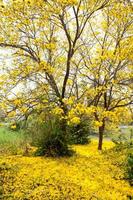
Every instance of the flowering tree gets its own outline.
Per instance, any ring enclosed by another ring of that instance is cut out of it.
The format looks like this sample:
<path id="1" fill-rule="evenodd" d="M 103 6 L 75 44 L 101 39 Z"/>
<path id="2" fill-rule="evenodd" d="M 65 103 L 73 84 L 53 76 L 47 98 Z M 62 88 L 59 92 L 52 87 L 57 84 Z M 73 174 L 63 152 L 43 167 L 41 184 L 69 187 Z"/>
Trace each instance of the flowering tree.
<path id="1" fill-rule="evenodd" d="M 65 132 L 66 122 L 76 124 L 80 123 L 81 117 L 83 113 L 87 115 L 92 119 L 94 126 L 99 127 L 99 149 L 102 149 L 102 140 L 106 119 L 114 120 L 116 109 L 127 106 L 132 103 L 131 97 L 131 53 L 132 47 L 128 44 L 131 42 L 130 31 L 132 25 L 131 18 L 131 9 L 129 3 L 118 3 L 107 0 L 94 0 L 88 1 L 82 0 L 76 0 L 64 1 L 58 0 L 54 1 L 50 0 L 45 1 L 41 0 L 35 2 L 34 0 L 24 1 L 19 0 L 17 1 L 9 1 L 1 5 L 1 16 L 0 25 L 1 29 L 0 38 L 0 48 L 12 49 L 12 57 L 10 66 L 3 66 L 4 75 L 0 78 L 4 80 L 3 85 L 5 100 L 1 105 L 9 112 L 8 116 L 12 117 L 17 115 L 27 117 L 35 110 L 39 114 L 43 112 L 46 107 L 53 110 L 54 114 L 61 116 L 62 122 L 62 128 Z M 118 11 L 119 5 L 121 9 L 121 15 L 119 18 Z M 127 71 L 126 77 L 123 73 L 124 69 Z M 99 23 L 104 25 L 99 27 Z"/>
<path id="2" fill-rule="evenodd" d="M 117 2 L 111 7 L 106 8 L 103 13 L 102 19 L 101 28 L 93 26 L 94 21 L 90 22 L 91 32 L 92 30 L 92 36 L 96 44 L 90 51 L 88 55 L 87 50 L 81 51 L 82 59 L 84 63 L 84 69 L 81 69 L 80 73 L 84 78 L 84 83 L 87 89 L 86 93 L 88 106 L 94 106 L 94 116 L 97 124 L 99 128 L 99 149 L 103 148 L 102 147 L 103 133 L 106 127 L 116 126 L 124 121 L 131 119 L 129 112 L 129 106 L 133 104 L 133 96 L 132 92 L 133 88 L 132 60 L 133 46 L 132 48 L 133 39 L 132 34 L 133 22 L 131 16 L 132 9 L 129 4 L 121 3 Z M 96 33 L 95 29 L 98 30 Z"/>

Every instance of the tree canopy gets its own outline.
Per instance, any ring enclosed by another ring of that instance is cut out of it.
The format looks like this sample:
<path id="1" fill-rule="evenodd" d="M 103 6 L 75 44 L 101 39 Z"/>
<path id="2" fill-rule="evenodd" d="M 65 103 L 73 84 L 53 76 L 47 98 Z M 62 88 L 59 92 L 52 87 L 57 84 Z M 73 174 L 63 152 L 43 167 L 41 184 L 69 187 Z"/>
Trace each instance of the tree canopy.
<path id="1" fill-rule="evenodd" d="M 1 1 L 0 14 L 0 47 L 10 51 L 12 57 L 9 64 L 1 65 L 2 71 L 0 76 L 1 100 L 1 107 L 5 110 L 9 117 L 23 117 L 27 118 L 31 113 L 35 112 L 43 119 L 43 115 L 46 109 L 58 116 L 69 125 L 74 124 L 79 124 L 85 115 L 91 122 L 92 127 L 99 129 L 99 149 L 102 149 L 103 134 L 105 129 L 116 126 L 122 122 L 127 121 L 131 118 L 129 110 L 133 102 L 133 72 L 133 68 L 132 64 L 133 58 L 133 41 L 132 30 L 133 26 L 132 11 L 132 6 L 130 1 L 106 0 L 93 0 L 89 1 L 83 0 L 45 0 L 36 1 L 32 0 L 15 0 L 13 1 Z"/>

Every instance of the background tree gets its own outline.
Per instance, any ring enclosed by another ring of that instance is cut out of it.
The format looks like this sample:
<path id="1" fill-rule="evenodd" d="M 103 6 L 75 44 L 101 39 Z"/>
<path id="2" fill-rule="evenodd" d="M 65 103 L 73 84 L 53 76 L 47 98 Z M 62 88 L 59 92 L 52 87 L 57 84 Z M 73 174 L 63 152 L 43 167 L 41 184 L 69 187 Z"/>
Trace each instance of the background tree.
<path id="1" fill-rule="evenodd" d="M 102 149 L 103 134 L 106 127 L 117 125 L 131 117 L 130 112 L 128 106 L 133 104 L 133 85 L 132 64 L 133 60 L 132 56 L 133 50 L 132 44 L 133 38 L 132 34 L 133 22 L 131 15 L 132 9 L 129 4 L 120 2 L 115 2 L 112 7 L 105 9 L 102 16 L 102 25 L 100 30 L 100 27 L 93 26 L 94 21 L 90 22 L 91 32 L 92 30 L 92 36 L 95 42 L 95 46 L 87 53 L 87 50 L 80 51 L 82 56 L 86 70 L 84 72 L 84 69 L 80 71 L 84 78 L 84 83 L 87 89 L 86 93 L 88 106 L 93 105 L 95 109 L 94 115 L 97 126 L 99 123 L 99 144 L 98 149 Z M 85 50 L 87 48 L 84 46 Z M 98 30 L 97 32 L 94 30 Z"/>

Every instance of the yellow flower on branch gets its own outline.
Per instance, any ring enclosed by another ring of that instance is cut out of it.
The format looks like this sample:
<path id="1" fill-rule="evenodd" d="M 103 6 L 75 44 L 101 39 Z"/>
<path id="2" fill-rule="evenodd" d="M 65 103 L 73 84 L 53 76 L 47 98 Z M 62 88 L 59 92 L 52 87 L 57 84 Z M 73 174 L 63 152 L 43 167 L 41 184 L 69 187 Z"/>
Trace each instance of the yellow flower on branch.
<path id="1" fill-rule="evenodd" d="M 14 125 L 11 125 L 11 129 L 15 129 L 14 130 L 17 128 L 16 124 L 12 124 Z"/>

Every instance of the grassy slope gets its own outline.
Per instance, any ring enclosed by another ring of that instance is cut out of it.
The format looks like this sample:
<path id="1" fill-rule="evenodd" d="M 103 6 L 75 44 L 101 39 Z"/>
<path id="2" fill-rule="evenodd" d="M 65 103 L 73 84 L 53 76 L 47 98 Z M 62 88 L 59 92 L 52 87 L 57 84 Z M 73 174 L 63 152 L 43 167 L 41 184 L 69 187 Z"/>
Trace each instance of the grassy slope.
<path id="1" fill-rule="evenodd" d="M 133 192 L 131 188 L 127 182 L 123 179 L 124 175 L 124 171 L 121 165 L 122 165 L 125 160 L 125 153 L 127 152 L 121 151 L 117 152 L 113 150 L 108 149 L 113 148 L 114 144 L 109 141 L 104 141 L 104 147 L 105 151 L 101 153 L 97 151 L 97 141 L 93 140 L 90 145 L 82 146 L 73 146 L 77 153 L 76 155 L 70 158 L 62 158 L 58 159 L 37 157 L 11 156 L 0 157 L 1 175 L 1 179 L 3 182 L 1 189 L 2 196 L 2 200 L 59 200 L 83 200 L 81 199 L 90 200 L 90 199 L 97 200 L 126 200 Z"/>
<path id="2" fill-rule="evenodd" d="M 10 130 L 9 129 L 5 127 L 1 127 L 0 130 L 0 154 L 17 154 L 18 150 L 20 150 L 22 146 L 23 144 L 24 146 L 25 141 L 25 137 L 23 132 L 21 131 L 18 132 Z"/>

